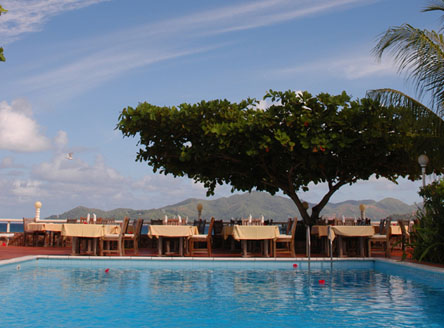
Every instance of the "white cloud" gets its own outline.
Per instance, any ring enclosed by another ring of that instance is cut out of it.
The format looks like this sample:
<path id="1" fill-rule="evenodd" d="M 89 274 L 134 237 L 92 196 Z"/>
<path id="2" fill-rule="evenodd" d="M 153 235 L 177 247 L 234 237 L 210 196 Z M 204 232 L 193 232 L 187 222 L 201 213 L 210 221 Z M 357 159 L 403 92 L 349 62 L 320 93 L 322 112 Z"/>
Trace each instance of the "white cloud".
<path id="1" fill-rule="evenodd" d="M 56 94 L 60 98 L 69 98 L 76 94 L 84 92 L 115 78 L 128 71 L 162 61 L 205 52 L 227 45 L 207 36 L 229 33 L 233 31 L 252 29 L 323 13 L 336 9 L 343 9 L 353 6 L 369 4 L 369 0 L 265 0 L 243 3 L 195 13 L 185 16 L 152 23 L 98 37 L 86 38 L 80 43 L 71 46 L 65 53 L 58 49 L 58 58 L 69 57 L 74 48 L 79 55 L 74 57 L 71 61 L 56 68 L 42 68 L 43 73 L 27 77 L 21 80 L 18 87 L 36 92 Z M 204 45 L 196 46 L 196 41 L 205 43 Z M 85 1 L 86 6 L 94 1 Z M 120 51 L 125 48 L 125 52 Z"/>
<path id="2" fill-rule="evenodd" d="M 24 166 L 20 164 L 15 163 L 14 159 L 11 157 L 4 157 L 0 162 L 0 169 L 4 169 L 19 168 L 23 168 Z"/>
<path id="3" fill-rule="evenodd" d="M 45 73 L 29 77 L 21 81 L 21 85 L 30 91 L 37 91 L 45 94 L 50 93 L 56 95 L 52 98 L 68 98 L 75 94 L 89 90 L 130 70 L 162 61 L 207 51 L 214 48 L 197 48 L 182 50 L 154 46 L 144 52 L 132 51 L 130 46 L 124 54 L 108 49 L 105 51 L 99 51 L 72 63 L 66 65 L 49 71 Z M 108 53 L 116 53 L 112 56 Z"/>
<path id="4" fill-rule="evenodd" d="M 13 195 L 20 197 L 28 197 L 32 196 L 36 197 L 38 196 L 43 197 L 46 193 L 46 192 L 42 187 L 43 182 L 35 180 L 25 180 L 17 179 L 19 180 L 14 180 L 12 185 L 12 189 L 11 191 Z"/>
<path id="5" fill-rule="evenodd" d="M 93 189 L 97 186 L 98 189 L 116 188 L 119 189 L 125 181 L 125 178 L 118 173 L 115 169 L 111 168 L 106 165 L 102 156 L 97 156 L 93 165 L 90 165 L 80 159 L 68 160 L 65 158 L 65 154 L 59 154 L 50 162 L 44 162 L 35 167 L 32 171 L 32 174 L 34 178 L 52 183 L 60 183 L 69 185 L 73 188 L 80 190 L 83 188 L 89 189 Z"/>
<path id="6" fill-rule="evenodd" d="M 22 34 L 24 33 L 40 31 L 49 18 L 67 11 L 79 9 L 94 4 L 105 1 L 105 0 L 27 0 L 2 0 L 2 6 L 9 11 L 0 18 L 0 34 L 4 37 L 3 42 L 12 41 L 16 39 Z"/>
<path id="7" fill-rule="evenodd" d="M 258 103 L 253 107 L 260 110 L 265 110 L 267 109 L 274 104 L 271 100 L 267 99 L 263 100 L 262 99 L 258 101 Z M 277 105 L 278 103 L 279 105 L 280 101 L 276 103 Z"/>
<path id="8" fill-rule="evenodd" d="M 5 159 L 4 157 L 0 163 L 0 168 L 9 168 L 13 167 L 13 159 L 10 157 L 5 157 Z"/>
<path id="9" fill-rule="evenodd" d="M 20 217 L 33 215 L 33 204 L 37 199 L 43 202 L 42 217 L 58 214 L 80 205 L 108 210 L 123 207 L 138 209 L 144 209 L 157 208 L 177 203 L 189 198 L 205 198 L 206 191 L 201 183 L 195 183 L 191 180 L 186 178 L 176 178 L 159 174 L 149 174 L 139 178 L 131 178 L 120 173 L 106 164 L 103 157 L 99 155 L 91 165 L 77 157 L 72 161 L 65 159 L 64 154 L 58 154 L 50 161 L 41 163 L 35 166 L 29 176 L 22 176 L 18 178 L 13 175 L 0 175 L 0 206 L 3 212 L 2 216 L 15 217 Z M 417 194 L 421 181 L 412 182 L 405 179 L 399 179 L 398 186 L 385 179 L 377 179 L 373 176 L 367 181 L 361 181 L 351 186 L 344 186 L 332 196 L 331 202 L 339 202 L 352 199 L 356 200 L 369 199 L 380 200 L 387 197 L 395 197 L 409 204 L 422 201 Z M 310 192 L 298 194 L 303 199 L 314 203 L 318 203 L 327 190 L 325 184 L 310 185 Z M 217 187 L 215 198 L 229 196 L 231 187 L 226 185 Z M 0 165 L 11 166 L 15 162 L 10 158 L 4 158 Z"/>
<path id="10" fill-rule="evenodd" d="M 31 112 L 29 104 L 22 100 L 18 101 L 13 101 L 11 106 L 6 101 L 0 102 L 0 149 L 21 152 L 33 152 L 45 150 L 50 148 L 50 140 L 40 132 L 40 128 L 36 121 L 31 116 Z"/>
<path id="11" fill-rule="evenodd" d="M 54 139 L 54 144 L 56 145 L 57 149 L 61 150 L 67 145 L 68 141 L 68 137 L 66 132 L 62 130 L 59 130 L 55 138 Z"/>
<path id="12" fill-rule="evenodd" d="M 339 76 L 349 80 L 355 80 L 373 76 L 394 76 L 397 74 L 396 67 L 393 62 L 387 59 L 383 62 L 377 62 L 375 58 L 369 55 L 352 54 L 345 58 L 343 55 L 335 57 L 325 58 L 311 62 L 299 63 L 294 66 L 276 70 L 272 73 L 279 76 L 285 76 L 300 73 L 318 73 L 324 76 L 328 75 L 337 77 Z"/>

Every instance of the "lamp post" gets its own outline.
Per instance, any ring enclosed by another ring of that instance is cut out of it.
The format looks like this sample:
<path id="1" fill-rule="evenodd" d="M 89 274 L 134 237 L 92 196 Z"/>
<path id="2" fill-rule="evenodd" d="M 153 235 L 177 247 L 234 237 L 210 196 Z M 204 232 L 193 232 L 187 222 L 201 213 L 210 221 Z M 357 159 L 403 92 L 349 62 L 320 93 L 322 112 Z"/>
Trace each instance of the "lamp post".
<path id="1" fill-rule="evenodd" d="M 429 159 L 427 155 L 423 154 L 418 157 L 418 162 L 421 167 L 422 171 L 423 188 L 425 187 L 426 183 L 425 184 L 426 167 L 429 162 Z"/>
<path id="2" fill-rule="evenodd" d="M 36 210 L 35 221 L 39 221 L 40 219 L 40 208 L 42 207 L 42 203 L 39 201 L 38 201 L 34 203 Z"/>

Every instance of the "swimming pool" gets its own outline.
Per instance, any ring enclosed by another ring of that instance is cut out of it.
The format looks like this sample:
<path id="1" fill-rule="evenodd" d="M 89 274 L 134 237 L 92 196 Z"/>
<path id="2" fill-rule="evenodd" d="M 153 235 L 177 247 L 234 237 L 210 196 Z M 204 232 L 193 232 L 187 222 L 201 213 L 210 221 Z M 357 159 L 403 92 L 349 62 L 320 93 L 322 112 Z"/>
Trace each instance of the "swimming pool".
<path id="1" fill-rule="evenodd" d="M 54 259 L 40 258 L 22 262 L 0 266 L 0 321 L 4 327 L 17 326 L 110 327 L 148 326 L 153 327 L 297 327 L 301 326 L 320 327 L 407 327 L 442 327 L 444 323 L 444 274 L 437 272 L 420 270 L 414 267 L 395 265 L 385 261 L 337 261 L 331 266 L 329 262 L 313 261 L 309 269 L 306 261 L 207 261 L 185 260 L 178 261 L 154 260 Z"/>

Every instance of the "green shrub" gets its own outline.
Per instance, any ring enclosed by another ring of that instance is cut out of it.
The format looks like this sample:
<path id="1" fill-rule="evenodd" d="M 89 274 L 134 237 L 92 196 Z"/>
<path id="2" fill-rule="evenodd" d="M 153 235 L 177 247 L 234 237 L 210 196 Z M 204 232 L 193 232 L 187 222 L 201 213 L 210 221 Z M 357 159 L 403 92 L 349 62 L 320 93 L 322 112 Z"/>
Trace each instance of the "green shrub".
<path id="1" fill-rule="evenodd" d="M 419 221 L 416 225 L 416 230 L 413 234 L 412 246 L 414 247 L 413 258 L 422 261 L 444 264 L 444 178 L 431 184 L 421 189 L 419 193 L 424 198 L 424 208 L 418 211 L 418 217 Z"/>

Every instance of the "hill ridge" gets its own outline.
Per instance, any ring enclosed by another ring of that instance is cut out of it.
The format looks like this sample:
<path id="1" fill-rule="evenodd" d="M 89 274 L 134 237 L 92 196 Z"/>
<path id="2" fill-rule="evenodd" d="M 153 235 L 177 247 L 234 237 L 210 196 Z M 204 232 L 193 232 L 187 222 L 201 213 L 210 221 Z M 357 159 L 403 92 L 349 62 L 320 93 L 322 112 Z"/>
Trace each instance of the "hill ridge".
<path id="1" fill-rule="evenodd" d="M 235 194 L 228 197 L 223 197 L 211 200 L 192 198 L 167 206 L 145 210 L 140 209 L 136 210 L 128 208 L 118 208 L 107 211 L 95 208 L 90 208 L 83 206 L 78 206 L 70 210 L 58 215 L 51 215 L 45 219 L 64 219 L 71 218 L 86 217 L 88 213 L 94 213 L 99 217 L 109 217 L 120 219 L 126 216 L 133 218 L 139 217 L 147 220 L 152 219 L 161 218 L 166 215 L 170 216 L 179 215 L 186 217 L 188 216 L 191 221 L 197 217 L 197 211 L 196 207 L 199 202 L 203 205 L 203 209 L 202 216 L 206 218 L 214 216 L 221 219 L 228 220 L 232 217 L 246 217 L 250 215 L 257 216 L 263 215 L 276 221 L 282 221 L 295 216 L 300 217 L 298 210 L 292 201 L 288 198 L 276 195 L 272 197 L 270 194 L 262 192 L 250 192 L 252 193 Z M 328 203 L 320 214 L 326 216 L 335 216 L 342 217 L 343 215 L 349 217 L 360 216 L 359 206 L 361 203 L 366 204 L 366 216 L 376 220 L 382 218 L 392 215 L 399 215 L 410 214 L 418 209 L 416 205 L 409 205 L 397 199 L 388 197 L 379 201 L 369 200 L 353 200 L 336 203 Z"/>

